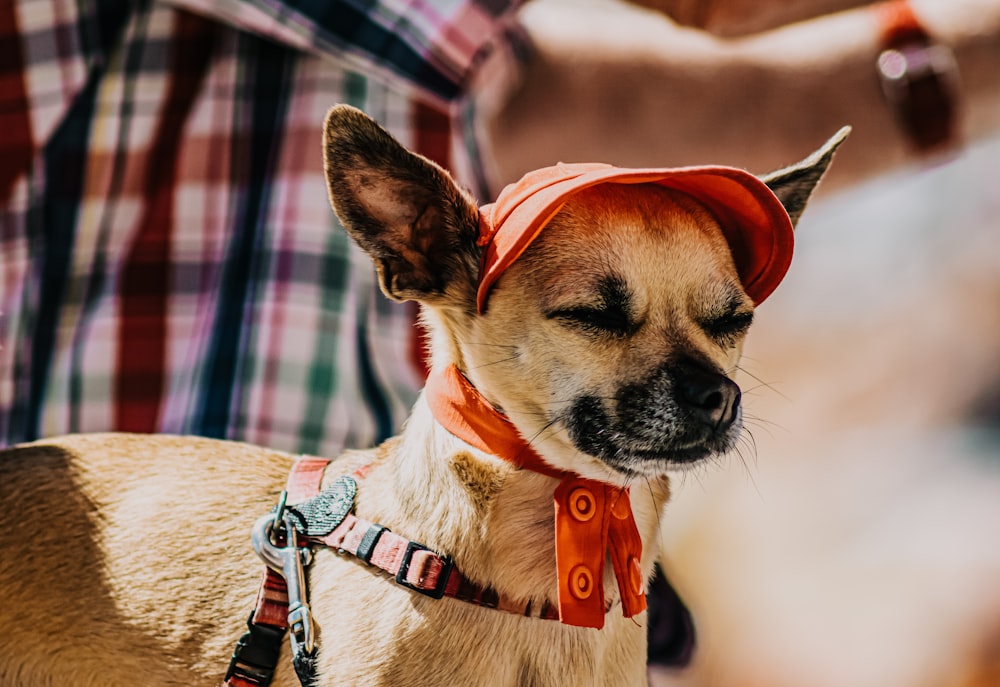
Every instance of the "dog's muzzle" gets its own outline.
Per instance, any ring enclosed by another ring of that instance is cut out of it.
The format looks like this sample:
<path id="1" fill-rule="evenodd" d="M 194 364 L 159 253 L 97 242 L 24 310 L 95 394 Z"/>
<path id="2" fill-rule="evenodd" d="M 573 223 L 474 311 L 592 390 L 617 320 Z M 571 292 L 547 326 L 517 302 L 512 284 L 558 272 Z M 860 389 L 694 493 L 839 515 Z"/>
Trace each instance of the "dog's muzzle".
<path id="1" fill-rule="evenodd" d="M 571 439 L 579 450 L 599 458 L 622 473 L 646 475 L 663 471 L 673 465 L 690 463 L 732 449 L 742 429 L 741 394 L 738 385 L 712 366 L 690 358 L 666 363 L 646 381 L 623 386 L 611 400 L 595 395 L 585 395 L 576 399 L 566 417 L 566 423 Z"/>

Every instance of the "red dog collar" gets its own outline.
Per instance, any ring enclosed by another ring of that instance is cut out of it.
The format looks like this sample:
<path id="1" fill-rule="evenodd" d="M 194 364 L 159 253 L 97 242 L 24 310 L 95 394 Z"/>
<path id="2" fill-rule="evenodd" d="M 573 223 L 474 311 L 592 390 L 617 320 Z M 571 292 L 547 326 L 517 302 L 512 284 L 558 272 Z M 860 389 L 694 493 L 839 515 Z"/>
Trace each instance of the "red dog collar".
<path id="1" fill-rule="evenodd" d="M 478 291 L 478 309 L 484 312 L 490 289 L 503 272 L 519 257 L 572 195 L 586 188 L 606 183 L 627 184 L 651 183 L 680 191 L 691 196 L 706 206 L 717 219 L 728 242 L 743 286 L 756 305 L 762 303 L 779 284 L 790 265 L 794 241 L 792 224 L 783 205 L 762 181 L 744 170 L 722 166 L 646 169 L 628 169 L 594 163 L 590 164 L 560 164 L 531 172 L 502 190 L 495 203 L 480 208 L 480 245 L 484 247 Z"/>

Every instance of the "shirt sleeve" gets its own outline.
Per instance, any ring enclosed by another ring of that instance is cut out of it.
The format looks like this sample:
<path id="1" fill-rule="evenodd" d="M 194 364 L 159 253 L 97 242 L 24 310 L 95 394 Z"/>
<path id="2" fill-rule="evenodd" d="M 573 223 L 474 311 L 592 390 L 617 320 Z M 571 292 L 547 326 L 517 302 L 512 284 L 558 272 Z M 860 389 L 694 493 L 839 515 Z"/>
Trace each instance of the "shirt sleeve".
<path id="1" fill-rule="evenodd" d="M 343 62 L 345 67 L 397 83 L 405 90 L 418 90 L 441 105 L 459 99 L 471 85 L 478 67 L 502 43 L 506 25 L 511 23 L 519 0 L 289 0 L 166 0 L 169 4 L 206 16 L 302 50 Z"/>

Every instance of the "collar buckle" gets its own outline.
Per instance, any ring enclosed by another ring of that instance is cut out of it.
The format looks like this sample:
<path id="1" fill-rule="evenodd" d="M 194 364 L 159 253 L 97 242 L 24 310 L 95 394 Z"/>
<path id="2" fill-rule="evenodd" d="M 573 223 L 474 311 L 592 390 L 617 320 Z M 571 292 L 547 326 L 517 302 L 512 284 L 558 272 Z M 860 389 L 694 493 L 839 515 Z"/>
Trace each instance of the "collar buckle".
<path id="1" fill-rule="evenodd" d="M 409 541 L 395 578 L 397 584 L 435 599 L 440 599 L 444 596 L 448 580 L 453 567 L 453 561 L 448 557 L 438 553 L 415 541 Z M 407 578 L 413 561 L 413 557 L 415 552 L 425 552 L 429 554 L 423 564 L 426 571 L 435 558 L 440 562 L 440 571 L 433 587 L 429 587 L 423 584 L 425 577 L 421 576 L 416 583 Z"/>

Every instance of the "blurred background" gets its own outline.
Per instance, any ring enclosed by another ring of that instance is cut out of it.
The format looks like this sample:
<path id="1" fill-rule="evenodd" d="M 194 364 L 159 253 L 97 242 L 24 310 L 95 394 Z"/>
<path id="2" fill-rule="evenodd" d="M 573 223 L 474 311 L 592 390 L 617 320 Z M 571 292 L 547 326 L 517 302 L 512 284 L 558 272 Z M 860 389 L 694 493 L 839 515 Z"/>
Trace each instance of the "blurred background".
<path id="1" fill-rule="evenodd" d="M 741 365 L 747 439 L 738 454 L 678 476 L 662 530 L 668 576 L 694 615 L 699 645 L 691 667 L 651 673 L 653 687 L 1000 687 L 1000 134 L 1000 99 L 994 23 L 999 0 L 916 2 L 917 10 L 958 35 L 977 35 L 984 59 L 962 73 L 969 106 L 964 124 L 972 142 L 956 156 L 919 161 L 907 147 L 877 89 L 872 19 L 866 10 L 828 15 L 820 22 L 784 23 L 763 10 L 790 14 L 822 9 L 823 2 L 762 3 L 661 0 L 673 15 L 719 15 L 734 31 L 693 32 L 617 0 L 533 0 L 522 14 L 539 48 L 526 85 L 494 120 L 497 178 L 507 181 L 540 164 L 598 159 L 628 167 L 727 163 L 762 173 L 804 157 L 844 123 L 855 127 L 798 226 L 795 258 L 785 282 L 758 310 Z M 832 9 L 872 2 L 827 2 Z"/>
<path id="2" fill-rule="evenodd" d="M 672 580 L 693 611 L 701 643 L 691 670 L 657 672 L 651 684 L 794 687 L 983 687 L 1000 682 L 1000 137 L 974 145 L 955 161 L 928 169 L 906 169 L 862 185 L 820 196 L 807 210 L 797 230 L 796 254 L 787 280 L 758 311 L 742 363 L 745 410 L 752 443 L 726 462 L 680 476 L 662 531 Z"/>

